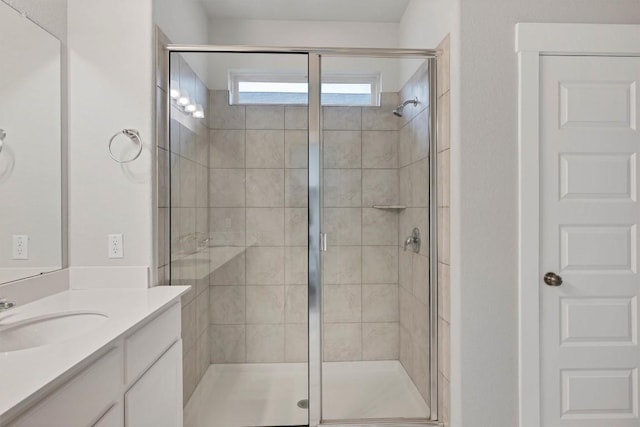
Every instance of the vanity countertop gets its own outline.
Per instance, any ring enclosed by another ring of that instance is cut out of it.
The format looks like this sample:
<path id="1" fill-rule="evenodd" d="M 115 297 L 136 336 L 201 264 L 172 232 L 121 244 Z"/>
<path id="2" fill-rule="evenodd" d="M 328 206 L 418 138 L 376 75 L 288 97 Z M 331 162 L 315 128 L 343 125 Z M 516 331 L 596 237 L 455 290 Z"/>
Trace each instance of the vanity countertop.
<path id="1" fill-rule="evenodd" d="M 40 399 L 69 375 L 74 373 L 88 361 L 101 354 L 103 350 L 116 340 L 155 314 L 179 301 L 180 296 L 188 290 L 188 286 L 159 286 L 147 289 L 120 289 L 68 290 L 0 313 L 0 327 L 25 319 L 44 316 L 48 314 L 66 312 L 94 312 L 109 316 L 106 320 L 88 332 L 70 339 L 43 346 L 8 352 L 0 352 L 0 375 L 3 384 L 0 390 L 0 424 L 16 415 L 23 408 Z"/>

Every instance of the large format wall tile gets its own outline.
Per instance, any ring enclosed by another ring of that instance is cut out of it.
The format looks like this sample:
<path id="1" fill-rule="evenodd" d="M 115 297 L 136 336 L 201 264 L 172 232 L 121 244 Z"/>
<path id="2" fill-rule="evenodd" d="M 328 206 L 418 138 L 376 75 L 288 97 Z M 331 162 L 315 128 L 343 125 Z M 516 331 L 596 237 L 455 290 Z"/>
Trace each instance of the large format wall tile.
<path id="1" fill-rule="evenodd" d="M 398 131 L 363 131 L 362 136 L 362 168 L 397 168 L 398 164 Z"/>
<path id="2" fill-rule="evenodd" d="M 362 242 L 362 209 L 358 208 L 324 208 L 324 229 L 328 236 L 328 244 L 331 246 L 349 246 L 360 245 Z"/>
<path id="3" fill-rule="evenodd" d="M 210 151 L 209 168 L 245 168 L 245 130 L 210 130 Z"/>
<path id="4" fill-rule="evenodd" d="M 246 129 L 284 129 L 285 123 L 285 106 L 248 106 L 246 110 Z"/>
<path id="5" fill-rule="evenodd" d="M 331 246 L 328 251 L 322 253 L 323 259 L 323 278 L 324 284 L 360 284 L 362 281 L 362 246 Z"/>
<path id="6" fill-rule="evenodd" d="M 363 246 L 363 283 L 368 283 L 372 284 L 381 283 L 397 283 L 398 261 L 398 254 L 396 246 Z"/>
<path id="7" fill-rule="evenodd" d="M 284 352 L 285 337 L 284 330 L 285 324 L 257 324 L 253 325 L 247 325 L 247 362 L 252 363 L 281 363 L 285 361 Z"/>
<path id="8" fill-rule="evenodd" d="M 396 245 L 398 242 L 398 214 L 393 211 L 369 208 L 363 208 L 362 213 L 362 241 L 364 245 Z"/>
<path id="9" fill-rule="evenodd" d="M 328 130 L 362 130 L 362 109 L 359 107 L 323 107 L 323 129 Z"/>
<path id="10" fill-rule="evenodd" d="M 323 132 L 323 140 L 324 160 L 323 167 L 327 169 L 344 168 L 361 168 L 362 162 L 362 131 L 333 131 L 327 130 Z"/>
<path id="11" fill-rule="evenodd" d="M 362 171 L 359 169 L 328 169 L 324 171 L 324 207 L 358 207 L 362 206 Z"/>
<path id="12" fill-rule="evenodd" d="M 304 207 L 308 206 L 308 169 L 287 169 L 285 172 L 285 207 Z"/>
<path id="13" fill-rule="evenodd" d="M 283 168 L 285 154 L 284 150 L 285 142 L 284 130 L 246 130 L 246 168 Z"/>
<path id="14" fill-rule="evenodd" d="M 245 207 L 245 169 L 210 169 L 209 197 L 209 202 L 211 207 Z"/>
<path id="15" fill-rule="evenodd" d="M 279 285 L 284 283 L 284 247 L 248 247 L 246 253 L 246 280 L 248 285 Z"/>
<path id="16" fill-rule="evenodd" d="M 246 212 L 245 208 L 210 208 L 209 217 L 209 225 L 208 234 L 212 244 L 216 246 L 242 246 L 245 244 L 246 228 Z"/>
<path id="17" fill-rule="evenodd" d="M 246 169 L 246 205 L 249 207 L 284 207 L 284 169 Z"/>
<path id="18" fill-rule="evenodd" d="M 353 361 L 362 359 L 362 323 L 335 323 L 333 324 L 326 324 L 324 328 L 323 353 L 324 362 L 339 361 Z"/>
<path id="19" fill-rule="evenodd" d="M 246 340 L 245 336 L 246 332 L 246 325 L 211 325 L 211 359 L 212 363 L 244 363 L 246 360 Z"/>
<path id="20" fill-rule="evenodd" d="M 304 130 L 285 130 L 285 168 L 308 168 L 308 131 Z"/>
<path id="21" fill-rule="evenodd" d="M 208 218 L 210 244 L 217 246 L 211 261 L 218 268 L 210 275 L 211 359 L 213 363 L 237 363 L 302 362 L 307 360 L 308 276 L 307 254 L 308 232 L 308 108 L 293 106 L 229 106 L 227 91 L 212 91 L 209 142 L 209 203 Z M 410 182 L 411 174 L 402 183 L 398 173 L 399 157 L 399 126 L 404 122 L 390 113 L 400 100 L 398 94 L 384 93 L 381 107 L 324 107 L 324 183 L 324 228 L 329 237 L 329 251 L 322 253 L 325 291 L 325 360 L 380 360 L 400 358 L 400 305 L 398 289 L 398 266 L 399 216 L 398 212 L 372 209 L 372 204 L 396 204 L 400 200 L 399 187 Z M 177 148 L 198 159 L 198 147 L 186 134 Z M 188 227 L 199 229 L 198 211 L 193 215 L 186 211 L 178 213 Z M 195 173 L 195 193 L 200 191 L 201 174 Z M 409 146 L 407 154 L 409 164 L 414 152 Z M 187 179 L 177 184 L 189 187 L 191 180 Z M 414 197 L 409 189 L 407 199 Z"/>
<path id="22" fill-rule="evenodd" d="M 326 285 L 323 290 L 323 318 L 325 323 L 359 323 L 362 319 L 362 285 Z"/>
<path id="23" fill-rule="evenodd" d="M 246 319 L 247 324 L 277 324 L 284 323 L 284 311 L 285 307 L 284 290 L 284 285 L 276 286 L 247 286 L 246 290 L 247 294 L 246 308 L 247 312 Z"/>
<path id="24" fill-rule="evenodd" d="M 397 360 L 399 357 L 399 324 L 397 323 L 363 323 L 362 327 L 363 329 L 362 333 L 363 345 L 363 360 Z"/>
<path id="25" fill-rule="evenodd" d="M 246 213 L 246 232 L 248 236 L 248 241 L 253 242 L 255 246 L 282 246 L 284 243 L 284 208 L 247 208 Z"/>
<path id="26" fill-rule="evenodd" d="M 211 288 L 210 297 L 210 318 L 212 324 L 228 325 L 231 324 L 245 324 L 245 308 L 246 306 L 245 287 L 241 286 L 216 286 Z"/>
<path id="27" fill-rule="evenodd" d="M 362 318 L 363 322 L 399 322 L 399 316 L 398 286 L 393 284 L 391 285 L 362 285 Z"/>
<path id="28" fill-rule="evenodd" d="M 308 358 L 308 326 L 305 324 L 287 324 L 285 327 L 285 362 L 307 362 Z"/>

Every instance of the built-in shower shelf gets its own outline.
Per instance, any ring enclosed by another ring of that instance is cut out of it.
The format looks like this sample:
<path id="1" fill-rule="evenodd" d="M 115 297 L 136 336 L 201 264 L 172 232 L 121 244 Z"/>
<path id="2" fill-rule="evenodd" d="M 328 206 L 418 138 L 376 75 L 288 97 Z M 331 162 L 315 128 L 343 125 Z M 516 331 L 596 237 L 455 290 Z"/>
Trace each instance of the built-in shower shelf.
<path id="1" fill-rule="evenodd" d="M 407 208 L 407 206 L 403 205 L 375 205 L 372 207 L 376 209 L 391 210 L 403 210 Z"/>

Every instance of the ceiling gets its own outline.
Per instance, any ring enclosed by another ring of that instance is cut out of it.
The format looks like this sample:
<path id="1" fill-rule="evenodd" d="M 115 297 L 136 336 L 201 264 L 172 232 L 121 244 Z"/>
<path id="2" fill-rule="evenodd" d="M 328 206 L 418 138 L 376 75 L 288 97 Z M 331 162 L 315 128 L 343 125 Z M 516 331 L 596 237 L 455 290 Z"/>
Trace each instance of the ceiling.
<path id="1" fill-rule="evenodd" d="M 201 0 L 211 18 L 223 18 L 273 20 L 333 21 L 376 22 L 399 23 L 407 7 L 409 0 Z"/>

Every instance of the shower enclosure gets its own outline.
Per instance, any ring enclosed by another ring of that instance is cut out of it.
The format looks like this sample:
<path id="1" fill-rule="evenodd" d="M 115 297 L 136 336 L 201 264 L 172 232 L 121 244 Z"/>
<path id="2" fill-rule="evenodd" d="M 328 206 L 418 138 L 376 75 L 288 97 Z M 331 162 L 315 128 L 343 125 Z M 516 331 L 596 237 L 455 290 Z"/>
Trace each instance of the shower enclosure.
<path id="1" fill-rule="evenodd" d="M 170 284 L 192 284 L 197 291 L 198 333 L 191 340 L 194 351 L 185 355 L 185 376 L 191 368 L 202 378 L 195 390 L 186 390 L 185 426 L 233 426 L 355 425 L 359 424 L 430 425 L 437 420 L 437 325 L 436 146 L 436 51 L 420 50 L 274 48 L 170 45 L 170 95 L 167 106 L 170 120 Z"/>

